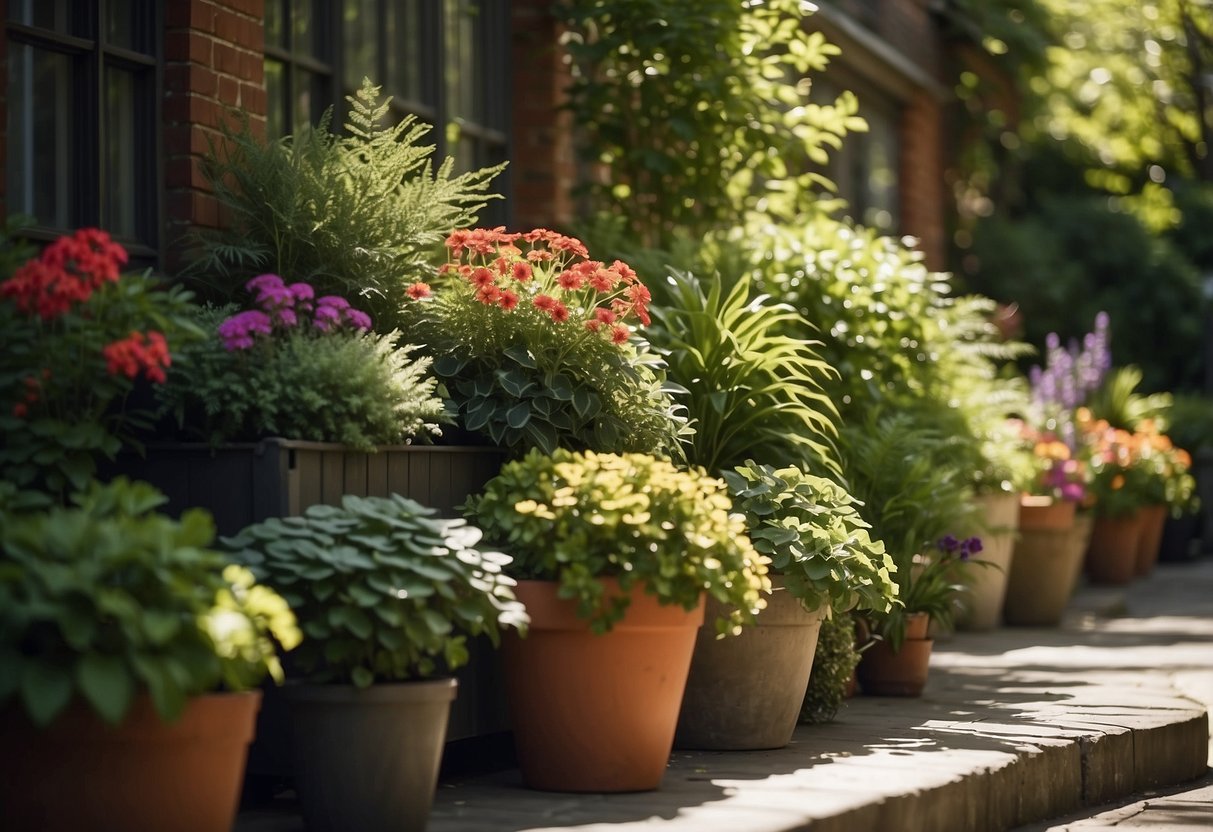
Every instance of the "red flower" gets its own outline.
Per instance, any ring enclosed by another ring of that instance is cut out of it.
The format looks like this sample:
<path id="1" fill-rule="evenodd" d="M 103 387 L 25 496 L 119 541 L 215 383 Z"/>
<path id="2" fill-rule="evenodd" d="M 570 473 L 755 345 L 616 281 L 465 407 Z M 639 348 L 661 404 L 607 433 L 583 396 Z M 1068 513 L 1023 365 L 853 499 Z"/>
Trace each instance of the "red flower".
<path id="1" fill-rule="evenodd" d="M 431 295 L 431 288 L 427 283 L 421 282 L 414 282 L 406 291 L 407 295 L 412 299 L 417 300 Z"/>
<path id="2" fill-rule="evenodd" d="M 529 262 L 518 262 L 513 265 L 512 272 L 513 277 L 516 281 L 523 282 L 527 282 L 531 280 L 533 276 L 533 269 Z"/>
<path id="3" fill-rule="evenodd" d="M 502 290 L 498 299 L 498 305 L 503 309 L 507 311 L 511 311 L 515 309 L 519 302 L 519 297 L 515 292 L 508 290 Z"/>
<path id="4" fill-rule="evenodd" d="M 471 273 L 469 279 L 472 284 L 482 289 L 495 283 L 495 278 L 491 270 L 485 267 L 477 267 Z"/>
<path id="5" fill-rule="evenodd" d="M 163 383 L 167 377 L 163 368 L 170 366 L 171 361 L 164 335 L 153 330 L 145 334 L 137 331 L 133 331 L 128 337 L 104 346 L 101 353 L 107 362 L 107 372 L 112 375 L 119 373 L 133 379 L 142 371 L 147 379 L 155 383 Z"/>
<path id="6" fill-rule="evenodd" d="M 534 262 L 544 262 L 554 260 L 554 255 L 550 251 L 543 249 L 533 249 L 526 254 L 527 260 Z"/>
<path id="7" fill-rule="evenodd" d="M 596 308 L 594 311 L 594 316 L 597 321 L 608 326 L 616 322 L 617 316 L 615 312 L 605 308 Z"/>
<path id="8" fill-rule="evenodd" d="M 609 270 L 600 268 L 595 270 L 588 279 L 589 284 L 592 288 L 601 293 L 610 292 L 614 287 L 618 279 L 616 274 Z"/>
<path id="9" fill-rule="evenodd" d="M 630 334 L 626 326 L 617 324 L 611 328 L 611 339 L 612 343 L 619 344 L 626 342 L 629 338 Z"/>
<path id="10" fill-rule="evenodd" d="M 538 294 L 533 300 L 533 305 L 538 309 L 545 311 L 551 310 L 557 303 L 555 299 L 545 294 Z"/>
<path id="11" fill-rule="evenodd" d="M 572 291 L 581 289 L 584 285 L 584 280 L 580 274 L 572 270 L 568 270 L 560 273 L 557 277 L 557 282 L 559 286 L 567 291 Z"/>
<path id="12" fill-rule="evenodd" d="M 568 308 L 562 303 L 555 301 L 553 306 L 548 310 L 552 320 L 558 323 L 562 323 L 568 320 L 570 315 Z"/>
<path id="13" fill-rule="evenodd" d="M 502 293 L 494 284 L 487 284 L 478 289 L 475 296 L 477 301 L 487 305 L 495 305 L 499 300 Z"/>
<path id="14" fill-rule="evenodd" d="M 12 412 L 15 418 L 24 418 L 28 412 L 28 406 L 23 402 L 18 402 L 13 407 Z"/>

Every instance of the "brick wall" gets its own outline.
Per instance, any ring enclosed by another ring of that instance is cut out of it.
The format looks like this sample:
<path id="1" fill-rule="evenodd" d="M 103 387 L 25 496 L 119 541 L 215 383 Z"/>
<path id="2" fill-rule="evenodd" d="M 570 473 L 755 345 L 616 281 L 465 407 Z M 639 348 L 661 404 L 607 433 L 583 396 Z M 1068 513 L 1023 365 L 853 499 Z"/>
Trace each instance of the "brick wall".
<path id="1" fill-rule="evenodd" d="M 921 91 L 905 103 L 902 111 L 900 135 L 900 207 L 902 232 L 919 238 L 919 249 L 924 252 L 928 267 L 934 270 L 944 270 L 947 264 L 947 212 L 950 204 L 948 190 L 945 180 L 945 157 L 944 118 L 943 105 L 934 96 Z"/>
<path id="2" fill-rule="evenodd" d="M 558 48 L 560 29 L 550 13 L 551 0 L 513 0 L 511 17 L 511 58 L 513 65 L 511 166 L 514 224 L 516 228 L 563 227 L 573 219 L 574 206 L 570 195 L 577 173 L 571 115 L 559 109 L 565 100 L 565 91 L 570 77 L 563 51 Z"/>
<path id="3" fill-rule="evenodd" d="M 177 0 L 165 4 L 163 133 L 166 265 L 171 271 L 180 255 L 179 240 L 191 226 L 213 228 L 220 224 L 219 207 L 201 175 L 200 163 L 208 150 L 208 142 L 220 141 L 219 125 L 230 118 L 229 107 L 247 114 L 254 129 L 265 131 L 265 120 L 263 0 Z"/>

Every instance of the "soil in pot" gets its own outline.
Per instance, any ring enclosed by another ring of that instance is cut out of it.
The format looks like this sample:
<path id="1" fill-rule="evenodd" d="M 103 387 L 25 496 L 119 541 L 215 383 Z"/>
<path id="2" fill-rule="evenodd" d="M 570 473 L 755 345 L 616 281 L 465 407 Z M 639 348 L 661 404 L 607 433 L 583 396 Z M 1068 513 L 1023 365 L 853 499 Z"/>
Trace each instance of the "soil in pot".
<path id="1" fill-rule="evenodd" d="M 675 737 L 676 748 L 719 750 L 750 750 L 782 748 L 789 743 L 797 723 L 811 671 L 821 623 L 821 611 L 807 612 L 799 600 L 783 589 L 775 579 L 775 590 L 754 625 L 744 628 L 740 635 L 717 640 L 713 621 L 726 610 L 711 598 L 707 603 L 705 624 L 699 628 Z"/>
<path id="2" fill-rule="evenodd" d="M 576 603 L 556 598 L 556 582 L 520 581 L 515 594 L 526 606 L 531 621 L 525 639 L 511 632 L 503 638 L 502 659 L 517 751 L 524 782 L 530 788 L 566 792 L 623 792 L 653 790 L 660 785 L 669 757 L 698 627 L 704 622 L 704 603 L 691 611 L 661 603 L 635 586 L 630 593 L 631 603 L 623 619 L 605 634 L 595 635 L 576 613 Z M 608 593 L 620 592 L 614 581 L 608 581 Z"/>
<path id="3" fill-rule="evenodd" d="M 167 724 L 158 717 L 148 696 L 139 696 L 125 720 L 118 727 L 106 724 L 89 708 L 78 701 L 45 730 L 34 727 L 19 708 L 9 707 L 0 717 L 0 828 L 44 832 L 229 832 L 235 817 L 248 746 L 252 738 L 261 692 L 202 695 L 191 699 L 179 720 Z"/>
<path id="4" fill-rule="evenodd" d="M 284 689 L 290 706 L 296 787 L 308 832 L 422 832 L 426 826 L 436 785 L 451 704 L 457 690 L 454 678 L 423 681 L 377 684 L 363 690 L 344 685 L 298 685 Z"/>

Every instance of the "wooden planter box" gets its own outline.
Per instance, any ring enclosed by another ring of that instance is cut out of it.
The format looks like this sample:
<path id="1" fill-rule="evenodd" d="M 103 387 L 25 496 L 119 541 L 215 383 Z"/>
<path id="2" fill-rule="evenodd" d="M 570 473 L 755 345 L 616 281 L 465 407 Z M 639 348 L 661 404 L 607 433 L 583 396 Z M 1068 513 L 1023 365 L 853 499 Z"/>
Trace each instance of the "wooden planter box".
<path id="1" fill-rule="evenodd" d="M 168 496 L 167 512 L 176 515 L 188 507 L 204 507 L 213 513 L 219 535 L 233 535 L 248 525 L 268 518 L 297 515 L 315 504 L 339 505 L 342 495 L 381 496 L 397 493 L 434 508 L 444 517 L 459 517 L 456 507 L 498 473 L 506 454 L 493 447 L 412 445 L 383 447 L 372 453 L 351 450 L 342 445 L 271 438 L 254 443 L 211 446 L 204 443 L 148 444 L 145 455 L 124 454 L 101 475 L 123 475 L 152 483 Z M 455 674 L 459 685 L 448 728 L 448 740 L 468 739 L 509 730 L 498 657 L 485 638 L 470 641 L 471 662 Z M 254 743 L 249 762 L 250 774 L 279 774 L 286 765 L 284 756 L 275 751 L 265 753 L 265 742 Z M 268 688 L 257 733 L 262 737 L 286 728 L 275 725 L 276 691 Z"/>
<path id="2" fill-rule="evenodd" d="M 438 510 L 445 517 L 459 516 L 456 507 L 497 473 L 505 459 L 504 452 L 490 447 L 408 445 L 383 447 L 372 453 L 353 451 L 340 444 L 274 439 L 254 443 L 223 445 L 215 448 L 203 443 L 149 444 L 144 457 L 124 453 L 106 473 L 121 474 L 153 483 L 170 498 L 166 509 L 174 515 L 191 506 L 205 507 L 213 513 L 219 535 L 231 535 L 250 524 L 272 517 L 296 515 L 315 504 L 339 505 L 342 495 L 381 496 L 397 493 Z"/>

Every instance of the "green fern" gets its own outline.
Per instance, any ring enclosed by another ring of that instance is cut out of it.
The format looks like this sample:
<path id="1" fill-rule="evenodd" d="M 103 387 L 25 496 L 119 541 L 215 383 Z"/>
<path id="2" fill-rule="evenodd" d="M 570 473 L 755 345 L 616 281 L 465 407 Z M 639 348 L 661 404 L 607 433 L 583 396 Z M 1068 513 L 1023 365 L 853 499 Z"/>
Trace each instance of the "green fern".
<path id="1" fill-rule="evenodd" d="M 380 100 L 380 88 L 365 80 L 361 89 L 351 97 L 346 136 L 330 133 L 332 110 L 327 111 L 316 126 L 277 141 L 265 142 L 250 131 L 247 118 L 241 118 L 238 129 L 225 129 L 222 142 L 212 144 L 202 169 L 231 221 L 225 229 L 198 235 L 198 249 L 187 273 L 209 298 L 223 302 L 239 297 L 249 276 L 272 271 L 291 281 L 309 281 L 319 293 L 345 296 L 373 315 L 378 330 L 385 331 L 399 324 L 405 287 L 432 274 L 442 239 L 453 229 L 473 224 L 487 201 L 499 197 L 488 192 L 491 180 L 504 169 L 504 164 L 454 175 L 454 160 L 447 158 L 434 171 L 431 146 L 420 144 L 431 128 L 408 115 L 395 125 L 388 124 L 391 98 Z"/>

